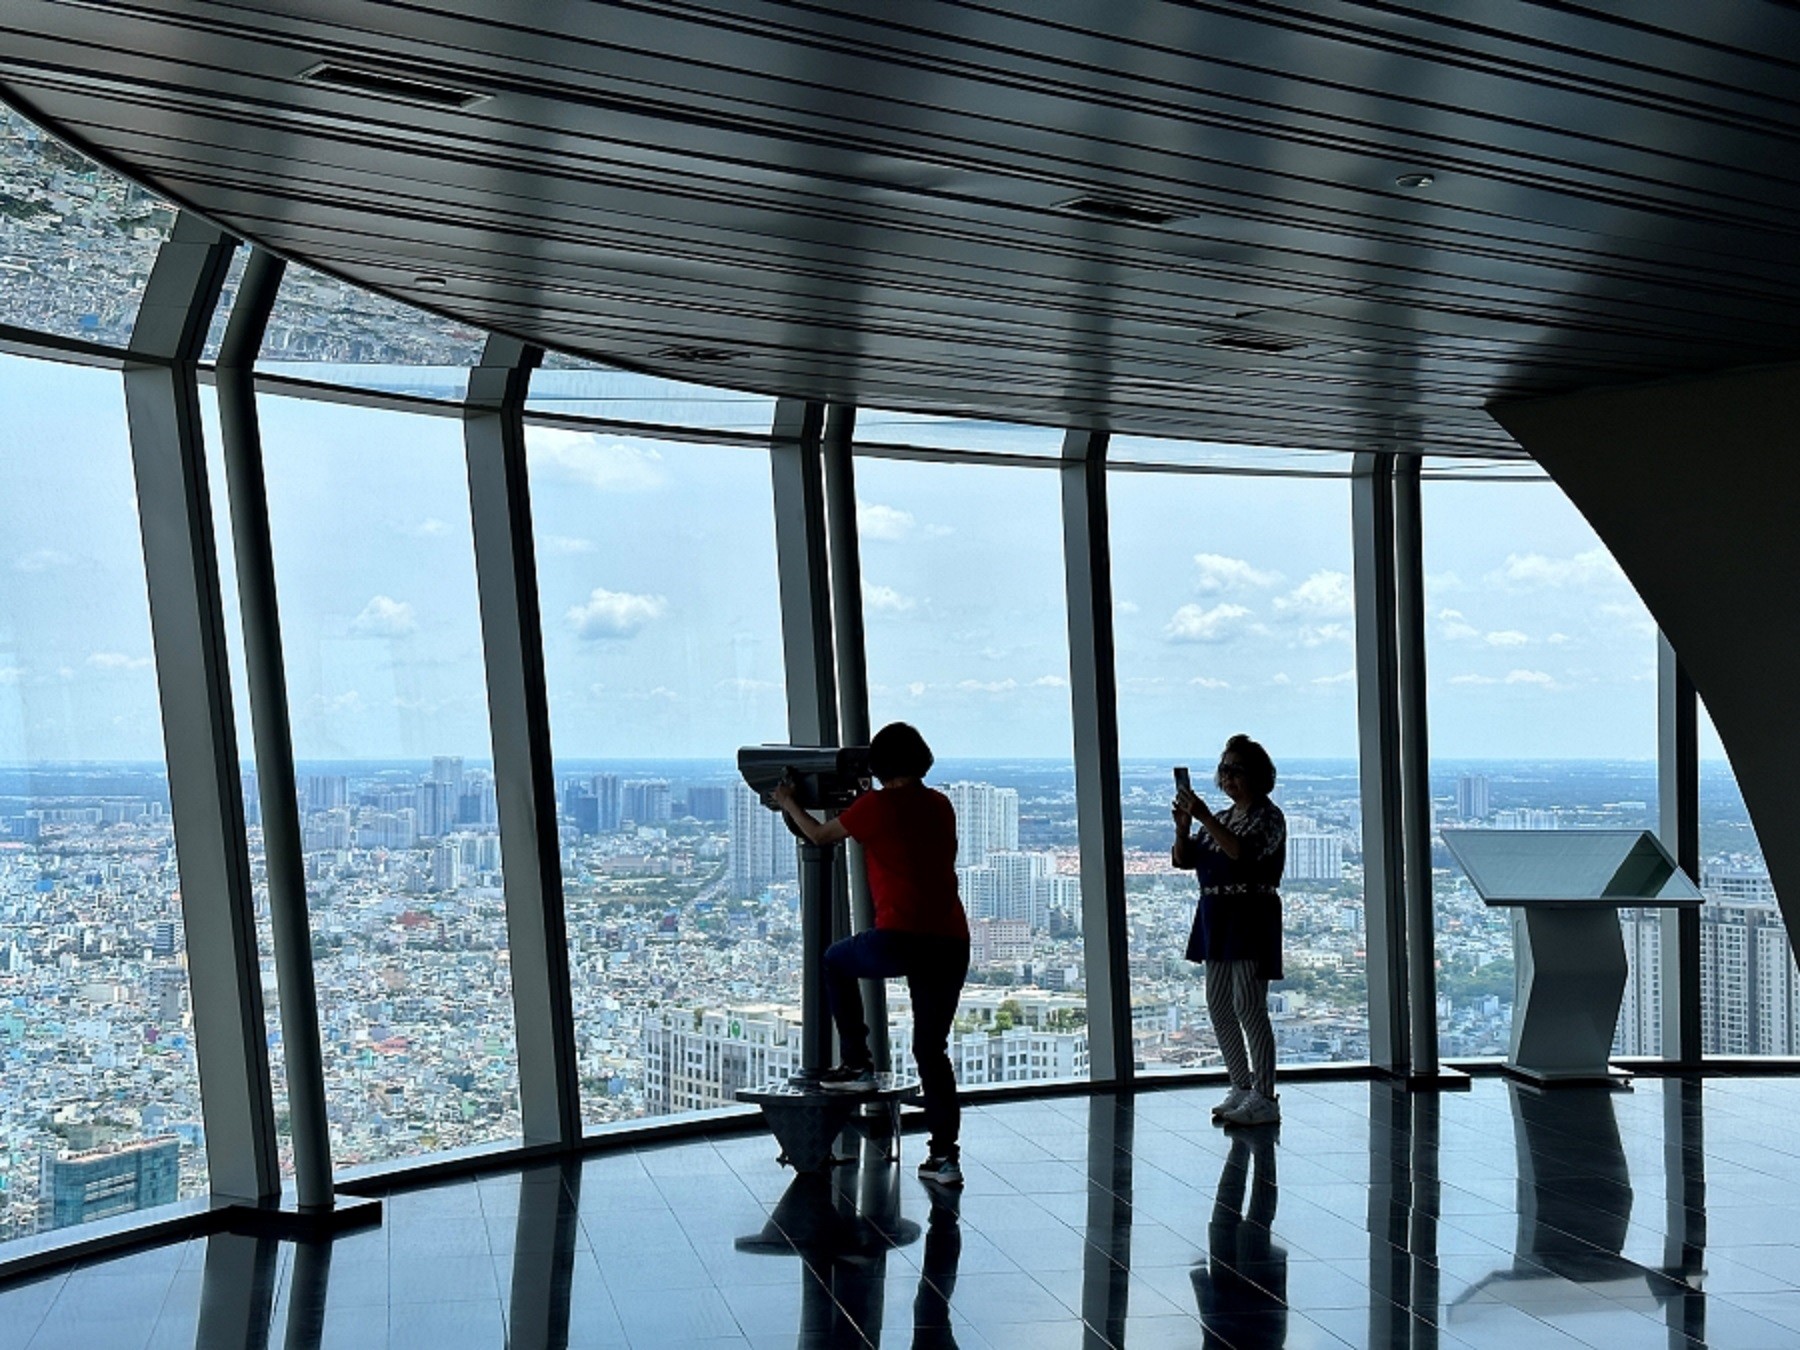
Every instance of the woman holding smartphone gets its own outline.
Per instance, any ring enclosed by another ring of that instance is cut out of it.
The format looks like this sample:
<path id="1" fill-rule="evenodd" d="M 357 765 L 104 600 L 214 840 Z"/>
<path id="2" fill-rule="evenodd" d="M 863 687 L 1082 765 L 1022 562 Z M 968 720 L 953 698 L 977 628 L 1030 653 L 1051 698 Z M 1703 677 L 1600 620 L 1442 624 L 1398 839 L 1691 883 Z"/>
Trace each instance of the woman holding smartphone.
<path id="1" fill-rule="evenodd" d="M 1232 805 L 1216 815 L 1176 770 L 1174 867 L 1196 872 L 1201 894 L 1185 957 L 1204 966 L 1207 1008 L 1232 1085 L 1213 1113 L 1215 1122 L 1240 1125 L 1276 1124 L 1281 1117 L 1275 1086 L 1275 1045 L 1266 1002 L 1269 981 L 1282 978 L 1282 934 L 1279 886 L 1285 866 L 1286 828 L 1282 811 L 1268 798 L 1276 783 L 1275 765 L 1261 744 L 1242 734 L 1231 737 L 1222 753 L 1214 781 Z"/>

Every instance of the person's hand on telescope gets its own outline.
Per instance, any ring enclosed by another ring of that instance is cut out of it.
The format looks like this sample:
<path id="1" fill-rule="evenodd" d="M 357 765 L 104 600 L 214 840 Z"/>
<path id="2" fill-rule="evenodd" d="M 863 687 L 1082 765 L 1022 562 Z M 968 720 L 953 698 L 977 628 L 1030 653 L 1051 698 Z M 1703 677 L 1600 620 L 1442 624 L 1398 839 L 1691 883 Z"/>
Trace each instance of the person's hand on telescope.
<path id="1" fill-rule="evenodd" d="M 796 792 L 795 785 L 785 778 L 776 784 L 772 791 L 772 795 L 776 805 L 785 811 L 796 800 Z"/>

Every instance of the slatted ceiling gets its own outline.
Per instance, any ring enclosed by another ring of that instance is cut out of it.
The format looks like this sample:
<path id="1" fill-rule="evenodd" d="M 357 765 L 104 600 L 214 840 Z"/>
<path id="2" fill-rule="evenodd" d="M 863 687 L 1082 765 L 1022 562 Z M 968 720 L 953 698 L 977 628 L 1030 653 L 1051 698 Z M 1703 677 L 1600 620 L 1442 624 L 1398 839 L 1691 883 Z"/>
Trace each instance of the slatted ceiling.
<path id="1" fill-rule="evenodd" d="M 1468 454 L 1510 447 L 1480 407 L 1494 397 L 1781 359 L 1800 351 L 1799 19 L 1778 5 L 1662 0 L 1612 12 L 1574 4 L 1508 6 L 1503 30 L 1486 3 L 1067 5 L 907 5 L 471 3 L 425 7 L 355 0 L 236 6 L 191 0 L 97 6 L 16 0 L 0 19 L 0 84 L 45 119 L 254 240 L 428 309 L 632 367 L 758 391 L 1208 439 L 1340 449 L 1399 443 Z M 489 94 L 464 113 L 309 86 L 298 77 L 324 57 Z M 1159 229 L 1098 221 L 1059 208 L 1095 191 L 1177 213 Z M 1211 341 L 1232 332 L 1300 341 L 1285 355 L 1230 350 Z M 689 346 L 730 348 L 730 363 L 674 368 L 656 353 Z M 1393 178 L 1422 168 L 1439 181 L 1409 194 Z"/>

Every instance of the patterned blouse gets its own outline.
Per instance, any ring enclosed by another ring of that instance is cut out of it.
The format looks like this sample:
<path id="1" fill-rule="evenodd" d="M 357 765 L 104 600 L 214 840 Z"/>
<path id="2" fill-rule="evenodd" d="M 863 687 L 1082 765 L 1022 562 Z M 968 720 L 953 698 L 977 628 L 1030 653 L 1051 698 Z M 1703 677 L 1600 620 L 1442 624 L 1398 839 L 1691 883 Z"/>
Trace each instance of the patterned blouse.
<path id="1" fill-rule="evenodd" d="M 1228 858 L 1204 827 L 1172 849 L 1172 863 L 1178 869 L 1196 871 L 1201 895 L 1186 953 L 1187 959 L 1194 962 L 1250 960 L 1257 964 L 1257 979 L 1282 979 L 1280 884 L 1285 867 L 1286 823 L 1280 808 L 1267 798 L 1217 814 L 1218 822 L 1240 841 L 1239 859 Z"/>

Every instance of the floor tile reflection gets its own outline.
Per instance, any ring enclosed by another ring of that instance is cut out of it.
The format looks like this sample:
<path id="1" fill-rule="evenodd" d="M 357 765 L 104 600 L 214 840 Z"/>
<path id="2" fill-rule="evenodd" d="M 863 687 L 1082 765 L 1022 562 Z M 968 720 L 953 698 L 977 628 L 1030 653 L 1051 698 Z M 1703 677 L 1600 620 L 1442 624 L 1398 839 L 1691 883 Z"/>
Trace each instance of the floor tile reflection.
<path id="1" fill-rule="evenodd" d="M 824 1179 L 780 1170 L 768 1139 L 744 1135 L 646 1148 L 393 1194 L 383 1227 L 314 1245 L 225 1236 L 170 1245 L 0 1287 L 0 1350 L 179 1350 L 513 1347 L 517 1350 L 911 1346 L 950 1350 L 1069 1346 L 1092 1350 L 1222 1347 L 1709 1347 L 1800 1346 L 1800 1249 L 1791 1214 L 1800 1197 L 1800 1142 L 1784 1125 L 1800 1111 L 1800 1079 L 1640 1080 L 1633 1092 L 1534 1091 L 1486 1078 L 1467 1094 L 1409 1096 L 1380 1084 L 1287 1085 L 1281 1127 L 1228 1132 L 1209 1123 L 1212 1092 L 1182 1090 L 973 1107 L 965 1125 L 966 1189 L 944 1192 L 870 1152 Z"/>

